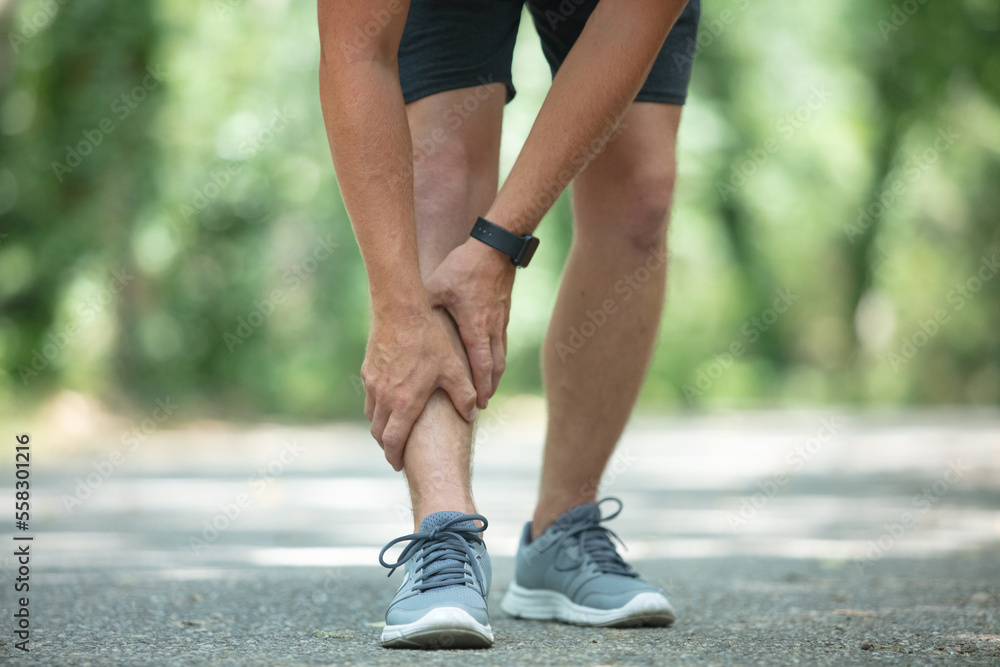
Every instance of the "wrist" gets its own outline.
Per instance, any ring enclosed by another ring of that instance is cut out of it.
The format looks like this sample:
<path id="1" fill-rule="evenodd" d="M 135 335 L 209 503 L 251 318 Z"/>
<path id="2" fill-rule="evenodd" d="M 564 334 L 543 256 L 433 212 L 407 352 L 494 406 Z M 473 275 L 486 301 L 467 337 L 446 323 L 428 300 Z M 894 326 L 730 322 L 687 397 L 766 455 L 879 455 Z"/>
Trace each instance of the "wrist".
<path id="1" fill-rule="evenodd" d="M 539 244 L 539 240 L 531 235 L 517 235 L 485 218 L 481 217 L 476 221 L 470 234 L 471 237 L 507 256 L 511 263 L 517 267 L 527 267 Z"/>
<path id="2" fill-rule="evenodd" d="M 511 261 L 511 257 L 507 254 L 475 238 L 471 237 L 464 242 L 476 256 L 476 265 L 494 275 L 504 275 L 508 273 L 514 274 L 517 268 Z"/>
<path id="3" fill-rule="evenodd" d="M 381 289 L 374 285 L 371 286 L 371 311 L 374 319 L 396 319 L 429 315 L 431 310 L 429 297 L 420 280 L 415 280 L 415 287 L 401 288 L 401 284 L 411 283 L 408 281 L 399 281 L 385 289 Z"/>
<path id="4" fill-rule="evenodd" d="M 514 234 L 521 236 L 528 234 L 532 234 L 537 225 L 532 223 L 527 219 L 513 211 L 508 210 L 501 201 L 495 201 L 493 206 L 482 217 Z"/>

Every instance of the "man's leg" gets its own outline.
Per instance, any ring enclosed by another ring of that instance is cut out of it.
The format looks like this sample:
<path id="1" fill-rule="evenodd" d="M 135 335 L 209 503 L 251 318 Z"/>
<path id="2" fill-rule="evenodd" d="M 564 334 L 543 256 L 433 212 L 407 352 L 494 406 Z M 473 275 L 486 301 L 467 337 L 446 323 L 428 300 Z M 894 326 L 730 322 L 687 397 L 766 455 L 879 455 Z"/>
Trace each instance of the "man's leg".
<path id="1" fill-rule="evenodd" d="M 533 518 L 532 535 L 534 539 L 556 518 L 574 506 L 594 502 L 600 478 L 634 406 L 652 354 L 663 305 L 666 275 L 666 233 L 675 177 L 675 144 L 682 106 L 636 102 L 625 115 L 621 131 L 575 180 L 573 190 L 575 235 L 543 350 L 543 370 L 549 416 L 538 504 Z M 581 332 L 580 339 L 570 340 L 572 327 Z"/>
<path id="2" fill-rule="evenodd" d="M 674 144 L 681 107 L 649 103 L 634 103 L 626 114 L 620 132 L 574 181 L 575 235 L 543 352 L 543 370 L 550 415 L 537 509 L 518 547 L 514 579 L 501 601 L 501 609 L 516 617 L 598 626 L 670 625 L 677 616 L 664 592 L 643 579 L 621 558 L 602 523 L 602 509 L 593 503 L 603 471 L 633 407 L 653 349 L 664 297 L 666 225 L 674 179 Z"/>
<path id="3" fill-rule="evenodd" d="M 405 565 L 407 574 L 387 610 L 380 644 L 392 648 L 486 648 L 494 642 L 486 599 L 490 593 L 492 565 L 482 536 L 483 522 L 477 523 L 470 487 L 472 426 L 456 411 L 447 393 L 440 389 L 431 396 L 410 433 L 403 452 L 403 469 L 410 488 L 415 531 L 424 537 L 403 536 L 389 543 L 379 558 L 385 567 L 399 567 L 400 561 L 384 562 L 385 550 L 402 541 L 409 541 Z M 414 149 L 414 176 L 417 232 L 421 275 L 425 282 L 448 253 L 466 239 L 477 214 L 485 212 L 496 194 L 500 128 L 505 92 L 503 83 L 489 86 L 459 89 L 424 97 L 408 105 L 407 112 Z M 456 352 L 464 359 L 465 351 L 455 326 L 446 310 L 435 311 L 449 333 Z"/>
<path id="4" fill-rule="evenodd" d="M 503 83 L 438 93 L 409 104 L 407 110 L 415 154 L 414 174 L 417 234 L 422 277 L 426 280 L 448 253 L 466 240 L 476 217 L 485 213 L 497 193 L 501 121 L 505 95 Z M 455 409 L 446 391 L 438 390 L 431 397 L 412 430 L 404 450 L 404 471 L 410 488 L 415 531 L 424 517 L 438 511 L 475 512 L 470 488 L 472 427 Z M 451 335 L 454 346 L 462 358 L 466 358 L 465 350 L 453 321 L 443 309 L 437 309 Z"/>

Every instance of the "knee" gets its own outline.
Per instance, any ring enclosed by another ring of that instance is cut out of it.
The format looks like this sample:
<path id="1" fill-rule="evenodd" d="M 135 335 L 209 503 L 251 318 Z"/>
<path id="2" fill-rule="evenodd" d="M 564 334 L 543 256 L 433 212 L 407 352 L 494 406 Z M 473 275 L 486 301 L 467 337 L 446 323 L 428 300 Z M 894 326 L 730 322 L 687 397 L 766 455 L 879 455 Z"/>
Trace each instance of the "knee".
<path id="1" fill-rule="evenodd" d="M 586 189 L 577 193 L 576 204 L 578 208 L 576 219 L 578 240 L 588 244 L 609 245 L 642 253 L 664 246 L 675 182 L 674 160 L 649 159 L 640 161 L 628 160 L 593 174 L 585 175 L 585 183 L 577 185 Z"/>
<path id="2" fill-rule="evenodd" d="M 622 239 L 637 250 L 644 251 L 662 246 L 665 241 L 670 211 L 672 206 L 676 172 L 672 165 L 657 165 L 642 167 L 624 176 L 618 185 L 619 209 L 622 217 L 618 223 L 618 232 Z"/>

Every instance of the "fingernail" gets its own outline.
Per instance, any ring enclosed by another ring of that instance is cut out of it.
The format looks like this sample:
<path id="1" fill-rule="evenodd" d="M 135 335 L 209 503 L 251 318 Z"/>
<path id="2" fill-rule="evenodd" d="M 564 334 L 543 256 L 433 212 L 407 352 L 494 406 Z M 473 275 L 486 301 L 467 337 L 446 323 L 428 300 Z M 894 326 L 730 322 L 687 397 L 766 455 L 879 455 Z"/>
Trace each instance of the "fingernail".
<path id="1" fill-rule="evenodd" d="M 474 420 L 477 419 L 479 411 L 478 407 L 474 407 L 470 414 L 470 420 Z"/>

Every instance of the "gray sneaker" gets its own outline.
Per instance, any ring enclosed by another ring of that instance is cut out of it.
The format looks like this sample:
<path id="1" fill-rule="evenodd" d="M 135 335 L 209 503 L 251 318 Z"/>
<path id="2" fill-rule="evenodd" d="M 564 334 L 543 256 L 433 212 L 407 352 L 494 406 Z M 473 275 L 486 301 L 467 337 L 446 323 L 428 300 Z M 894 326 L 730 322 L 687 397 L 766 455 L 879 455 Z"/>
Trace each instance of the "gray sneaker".
<path id="1" fill-rule="evenodd" d="M 491 562 L 484 543 L 477 533 L 486 529 L 488 522 L 482 515 L 447 511 L 430 514 L 421 523 L 419 532 L 394 539 L 382 549 L 378 559 L 384 567 L 391 568 L 389 576 L 400 566 L 404 566 L 404 578 L 386 613 L 386 623 L 381 636 L 381 646 L 389 648 L 483 648 L 491 646 L 494 639 L 489 621 L 487 603 L 491 580 Z M 394 564 L 384 561 L 384 552 L 401 541 L 410 541 Z M 475 518 L 483 522 L 480 529 L 474 522 Z"/>
<path id="2" fill-rule="evenodd" d="M 501 602 L 501 609 L 514 617 L 543 620 L 556 620 L 577 625 L 618 627 L 643 625 L 668 626 L 675 620 L 675 612 L 662 590 L 644 581 L 620 556 L 610 538 L 621 539 L 599 522 L 614 518 L 621 512 L 622 504 L 617 498 L 605 498 L 599 502 L 577 506 L 564 513 L 532 543 L 530 521 L 525 527 L 516 559 L 514 580 Z M 601 517 L 599 504 L 609 500 L 618 502 L 618 509 L 608 517 Z"/>

